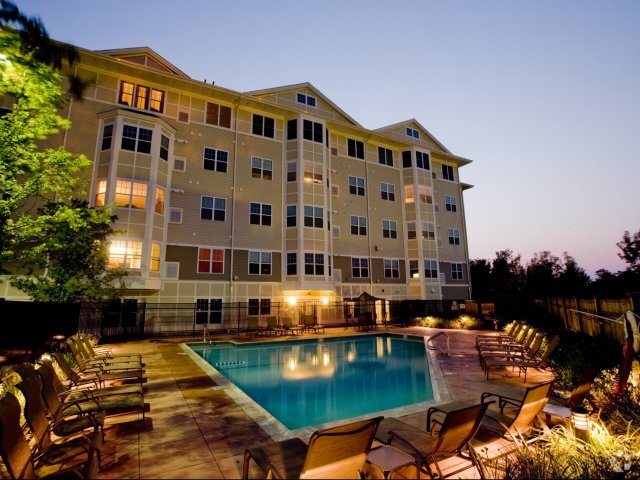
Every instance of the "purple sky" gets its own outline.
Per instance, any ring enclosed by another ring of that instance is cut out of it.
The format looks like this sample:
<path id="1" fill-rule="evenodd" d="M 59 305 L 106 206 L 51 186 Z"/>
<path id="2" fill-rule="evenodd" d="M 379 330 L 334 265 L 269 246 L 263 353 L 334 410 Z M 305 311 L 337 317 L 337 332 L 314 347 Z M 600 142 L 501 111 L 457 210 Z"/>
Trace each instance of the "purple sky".
<path id="1" fill-rule="evenodd" d="M 547 250 L 560 257 L 566 250 L 591 275 L 602 267 L 614 272 L 624 269 L 616 245 L 625 230 L 640 230 L 640 134 L 640 1 L 457 1 L 453 2 L 330 0 L 312 3 L 293 1 L 137 1 L 26 0 L 15 2 L 27 14 L 39 16 L 53 38 L 93 50 L 147 45 L 193 78 L 207 81 L 242 92 L 309 81 L 366 128 L 374 129 L 414 117 L 454 153 L 475 161 L 460 171 L 461 180 L 476 186 L 465 194 L 470 257 L 492 259 L 498 250 L 511 249 L 528 261 L 535 252 Z"/>

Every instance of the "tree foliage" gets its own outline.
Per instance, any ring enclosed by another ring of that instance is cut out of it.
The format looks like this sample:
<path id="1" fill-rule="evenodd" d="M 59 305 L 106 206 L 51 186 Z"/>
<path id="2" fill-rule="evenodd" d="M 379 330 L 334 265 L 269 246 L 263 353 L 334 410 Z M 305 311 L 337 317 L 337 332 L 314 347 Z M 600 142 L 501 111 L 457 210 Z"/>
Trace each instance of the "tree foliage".
<path id="1" fill-rule="evenodd" d="M 0 98 L 9 109 L 0 118 L 0 247 L 0 273 L 6 273 L 7 262 L 23 261 L 32 278 L 11 281 L 35 299 L 67 300 L 109 297 L 116 291 L 108 284 L 112 279 L 122 277 L 122 272 L 108 273 L 103 240 L 111 230 L 112 218 L 110 212 L 91 209 L 75 197 L 85 195 L 85 186 L 77 175 L 93 163 L 86 156 L 72 154 L 63 148 L 42 147 L 48 137 L 70 127 L 70 123 L 58 114 L 65 101 L 60 70 L 63 61 L 72 62 L 77 58 L 74 50 L 51 42 L 40 21 L 26 17 L 10 2 L 0 0 Z M 84 239 L 88 250 L 84 250 L 73 238 Z M 103 293 L 98 290 L 99 280 L 106 282 Z M 84 266 L 88 268 L 84 279 L 79 273 Z M 62 290 L 54 293 L 54 287 Z M 59 244 L 51 243 L 56 238 Z"/>
<path id="2" fill-rule="evenodd" d="M 640 272 L 640 230 L 631 235 L 629 231 L 625 231 L 622 240 L 616 244 L 622 250 L 618 254 L 619 257 L 626 262 L 630 271 L 635 272 Z"/>

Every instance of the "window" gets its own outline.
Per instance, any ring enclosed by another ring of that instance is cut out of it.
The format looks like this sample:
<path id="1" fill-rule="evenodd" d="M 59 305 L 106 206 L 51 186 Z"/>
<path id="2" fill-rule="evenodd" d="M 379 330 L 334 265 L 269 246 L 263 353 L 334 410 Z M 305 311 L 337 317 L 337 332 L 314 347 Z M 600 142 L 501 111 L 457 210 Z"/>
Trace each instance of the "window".
<path id="1" fill-rule="evenodd" d="M 270 226 L 271 222 L 272 206 L 269 204 L 252 203 L 250 205 L 250 224 L 257 225 Z"/>
<path id="2" fill-rule="evenodd" d="M 297 139 L 297 119 L 292 119 L 287 122 L 287 140 L 292 140 Z"/>
<path id="3" fill-rule="evenodd" d="M 107 124 L 109 125 L 104 125 L 103 130 L 101 149 L 102 151 L 111 149 L 112 144 L 113 132 L 113 128 L 114 128 L 113 124 Z"/>
<path id="4" fill-rule="evenodd" d="M 406 135 L 410 137 L 418 139 L 420 138 L 420 134 L 418 130 L 408 127 L 406 127 Z"/>
<path id="5" fill-rule="evenodd" d="M 287 205 L 286 212 L 287 215 L 286 224 L 287 227 L 296 227 L 297 225 L 297 206 L 295 205 Z"/>
<path id="6" fill-rule="evenodd" d="M 251 173 L 253 178 L 259 178 L 267 180 L 272 180 L 272 176 L 273 164 L 272 160 L 261 158 L 256 157 L 252 157 L 251 164 L 252 168 Z"/>
<path id="7" fill-rule="evenodd" d="M 286 257 L 287 263 L 286 270 L 286 274 L 289 275 L 297 275 L 297 253 L 295 252 L 287 252 Z"/>
<path id="8" fill-rule="evenodd" d="M 303 120 L 303 139 L 313 141 L 319 143 L 323 143 L 323 126 L 321 123 L 313 122 L 309 120 Z"/>
<path id="9" fill-rule="evenodd" d="M 150 264 L 150 271 L 160 271 L 160 266 L 161 248 L 160 244 L 156 243 L 151 243 Z"/>
<path id="10" fill-rule="evenodd" d="M 160 153 L 159 154 L 160 158 L 166 161 L 168 161 L 169 153 L 169 138 L 163 135 L 161 135 L 160 149 Z"/>
<path id="11" fill-rule="evenodd" d="M 165 266 L 164 277 L 166 279 L 179 279 L 179 272 L 180 262 L 165 262 L 164 265 Z"/>
<path id="12" fill-rule="evenodd" d="M 389 183 L 381 182 L 380 186 L 381 190 L 381 198 L 384 200 L 395 201 L 395 187 L 394 185 Z"/>
<path id="13" fill-rule="evenodd" d="M 348 176 L 349 192 L 350 194 L 354 195 L 365 196 L 365 179 L 363 178 L 352 176 Z"/>
<path id="14" fill-rule="evenodd" d="M 136 85 L 132 83 L 124 81 L 121 81 L 119 99 L 117 103 L 144 110 L 148 110 L 162 113 L 164 104 L 164 98 L 165 92 L 163 91 L 140 85 Z"/>
<path id="15" fill-rule="evenodd" d="M 396 221 L 387 220 L 383 220 L 383 237 L 386 238 L 393 238 L 393 239 L 397 238 L 397 225 Z"/>
<path id="16" fill-rule="evenodd" d="M 369 278 L 369 267 L 368 258 L 360 258 L 354 257 L 351 259 L 352 267 L 352 278 Z"/>
<path id="17" fill-rule="evenodd" d="M 271 275 L 271 268 L 272 256 L 271 252 L 265 252 L 249 251 L 249 275 Z"/>
<path id="18" fill-rule="evenodd" d="M 428 260 L 424 260 L 424 274 L 425 278 L 429 278 L 436 279 L 438 278 L 438 271 L 437 262 L 436 260 L 426 259 Z"/>
<path id="19" fill-rule="evenodd" d="M 169 218 L 169 222 L 172 223 L 181 224 L 182 222 L 183 208 L 171 207 L 170 209 Z"/>
<path id="20" fill-rule="evenodd" d="M 419 278 L 419 274 L 418 261 L 416 260 L 410 260 L 409 263 L 409 270 L 410 278 Z"/>
<path id="21" fill-rule="evenodd" d="M 229 107 L 220 105 L 215 103 L 207 102 L 206 122 L 207 124 L 216 125 L 221 127 L 230 128 L 231 124 L 231 108 Z"/>
<path id="22" fill-rule="evenodd" d="M 95 206 L 98 207 L 104 206 L 106 202 L 106 195 L 107 181 L 103 179 L 104 180 L 98 180 L 96 187 L 95 202 Z"/>
<path id="23" fill-rule="evenodd" d="M 404 151 L 402 152 L 403 164 L 403 168 L 411 168 L 412 164 L 412 160 L 411 151 Z"/>
<path id="24" fill-rule="evenodd" d="M 460 243 L 460 237 L 459 230 L 457 229 L 448 229 L 448 236 L 449 244 L 455 245 L 459 245 Z"/>
<path id="25" fill-rule="evenodd" d="M 144 183 L 118 179 L 116 182 L 116 187 L 115 206 L 118 207 L 144 209 L 146 205 L 147 189 L 147 184 Z"/>
<path id="26" fill-rule="evenodd" d="M 208 170 L 215 171 L 223 173 L 227 173 L 228 159 L 228 152 L 207 147 L 204 148 L 203 163 L 203 168 Z"/>
<path id="27" fill-rule="evenodd" d="M 324 275 L 324 254 L 314 253 L 304 253 L 305 263 L 305 275 Z"/>
<path id="28" fill-rule="evenodd" d="M 435 227 L 433 223 L 431 222 L 424 222 L 423 220 L 422 225 L 422 237 L 424 238 L 431 239 L 435 239 Z"/>
<path id="29" fill-rule="evenodd" d="M 297 178 L 297 164 L 294 160 L 293 162 L 288 162 L 287 165 L 287 182 L 295 182 Z"/>
<path id="30" fill-rule="evenodd" d="M 382 147 L 378 147 L 378 153 L 379 163 L 384 165 L 393 166 L 393 152 L 391 149 L 387 149 Z"/>
<path id="31" fill-rule="evenodd" d="M 176 171 L 185 172 L 186 170 L 186 158 L 182 157 L 175 157 L 174 155 L 174 161 L 173 170 Z"/>
<path id="32" fill-rule="evenodd" d="M 305 183 L 309 183 L 322 184 L 323 179 L 322 170 L 322 164 L 320 163 L 309 160 L 306 160 L 304 164 L 304 179 Z"/>
<path id="33" fill-rule="evenodd" d="M 442 167 L 442 173 L 443 179 L 451 181 L 454 181 L 454 171 L 452 166 L 443 164 Z"/>
<path id="34" fill-rule="evenodd" d="M 367 236 L 367 225 L 365 217 L 357 216 L 350 216 L 351 234 L 354 235 L 360 235 Z"/>
<path id="35" fill-rule="evenodd" d="M 253 114 L 252 133 L 258 135 L 270 138 L 274 138 L 274 129 L 275 121 L 273 118 L 267 117 L 261 115 Z"/>
<path id="36" fill-rule="evenodd" d="M 362 141 L 358 141 L 353 139 L 348 139 L 348 156 L 361 159 L 364 159 L 364 145 Z"/>
<path id="37" fill-rule="evenodd" d="M 413 203 L 415 202 L 413 185 L 405 185 L 405 203 Z"/>
<path id="38" fill-rule="evenodd" d="M 195 320 L 196 324 L 222 324 L 222 299 L 218 299 L 196 298 L 196 305 Z"/>
<path id="39" fill-rule="evenodd" d="M 399 260 L 395 259 L 384 259 L 384 278 L 400 278 Z"/>
<path id="40" fill-rule="evenodd" d="M 224 250 L 211 248 L 198 248 L 198 258 L 197 273 L 211 273 L 220 274 L 224 273 Z"/>
<path id="41" fill-rule="evenodd" d="M 418 152 L 420 151 L 416 152 L 416 163 L 417 167 L 422 169 L 429 170 L 430 170 L 429 154 L 428 153 Z"/>
<path id="42" fill-rule="evenodd" d="M 432 204 L 433 200 L 432 191 L 430 187 L 422 186 L 424 185 L 419 185 L 419 199 L 421 203 L 428 204 Z"/>
<path id="43" fill-rule="evenodd" d="M 407 238 L 410 239 L 416 239 L 416 223 L 414 222 L 408 222 L 407 225 Z"/>
<path id="44" fill-rule="evenodd" d="M 206 196 L 201 196 L 201 211 L 200 218 L 203 220 L 225 221 L 226 213 L 226 199 Z"/>
<path id="45" fill-rule="evenodd" d="M 248 302 L 248 315 L 269 315 L 271 312 L 270 299 L 252 299 L 250 298 Z"/>
<path id="46" fill-rule="evenodd" d="M 140 128 L 129 125 L 123 125 L 123 129 L 121 147 L 123 150 L 136 151 L 136 152 L 149 154 L 151 152 L 152 130 L 144 128 Z"/>
<path id="47" fill-rule="evenodd" d="M 307 227 L 319 228 L 323 228 L 323 208 L 315 206 L 305 205 L 304 208 L 304 226 Z"/>
<path id="48" fill-rule="evenodd" d="M 446 211 L 455 212 L 457 211 L 457 206 L 456 197 L 447 195 L 446 197 L 445 195 L 445 205 Z"/>
<path id="49" fill-rule="evenodd" d="M 109 252 L 109 258 L 108 263 L 110 267 L 120 267 L 132 269 L 141 269 L 142 247 L 142 241 L 114 240 L 110 243 Z"/>
<path id="50" fill-rule="evenodd" d="M 300 103 L 305 104 L 309 106 L 314 107 L 316 106 L 316 98 L 312 96 L 301 93 L 297 93 L 297 102 Z"/>
<path id="51" fill-rule="evenodd" d="M 156 187 L 155 192 L 155 198 L 154 209 L 155 213 L 162 214 L 164 213 L 165 197 L 165 191 L 164 189 L 160 187 Z"/>
<path id="52" fill-rule="evenodd" d="M 452 279 L 455 280 L 463 280 L 463 264 L 461 263 L 452 263 L 451 266 L 451 271 Z"/>

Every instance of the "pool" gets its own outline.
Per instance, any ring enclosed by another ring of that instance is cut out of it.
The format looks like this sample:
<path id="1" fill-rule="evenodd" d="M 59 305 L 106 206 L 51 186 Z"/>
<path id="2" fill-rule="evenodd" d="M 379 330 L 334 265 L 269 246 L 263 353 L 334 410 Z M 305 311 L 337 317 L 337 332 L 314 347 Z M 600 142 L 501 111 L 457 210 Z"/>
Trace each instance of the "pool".
<path id="1" fill-rule="evenodd" d="M 434 396 L 424 339 L 383 334 L 348 337 L 238 345 L 233 343 L 191 344 L 190 348 L 289 429 L 318 425 L 404 406 L 433 400 Z"/>

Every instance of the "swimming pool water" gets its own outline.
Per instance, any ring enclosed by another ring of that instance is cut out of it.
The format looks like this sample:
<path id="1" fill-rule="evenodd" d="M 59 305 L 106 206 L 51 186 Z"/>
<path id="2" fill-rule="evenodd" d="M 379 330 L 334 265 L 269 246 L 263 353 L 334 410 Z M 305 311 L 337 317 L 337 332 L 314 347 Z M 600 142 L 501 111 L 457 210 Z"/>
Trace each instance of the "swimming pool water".
<path id="1" fill-rule="evenodd" d="M 240 345 L 226 343 L 210 345 L 196 344 L 188 346 L 288 428 L 293 429 L 330 422 L 406 405 L 432 400 L 433 393 L 423 338 L 414 339 L 383 335 L 368 335 L 358 337 Z"/>

